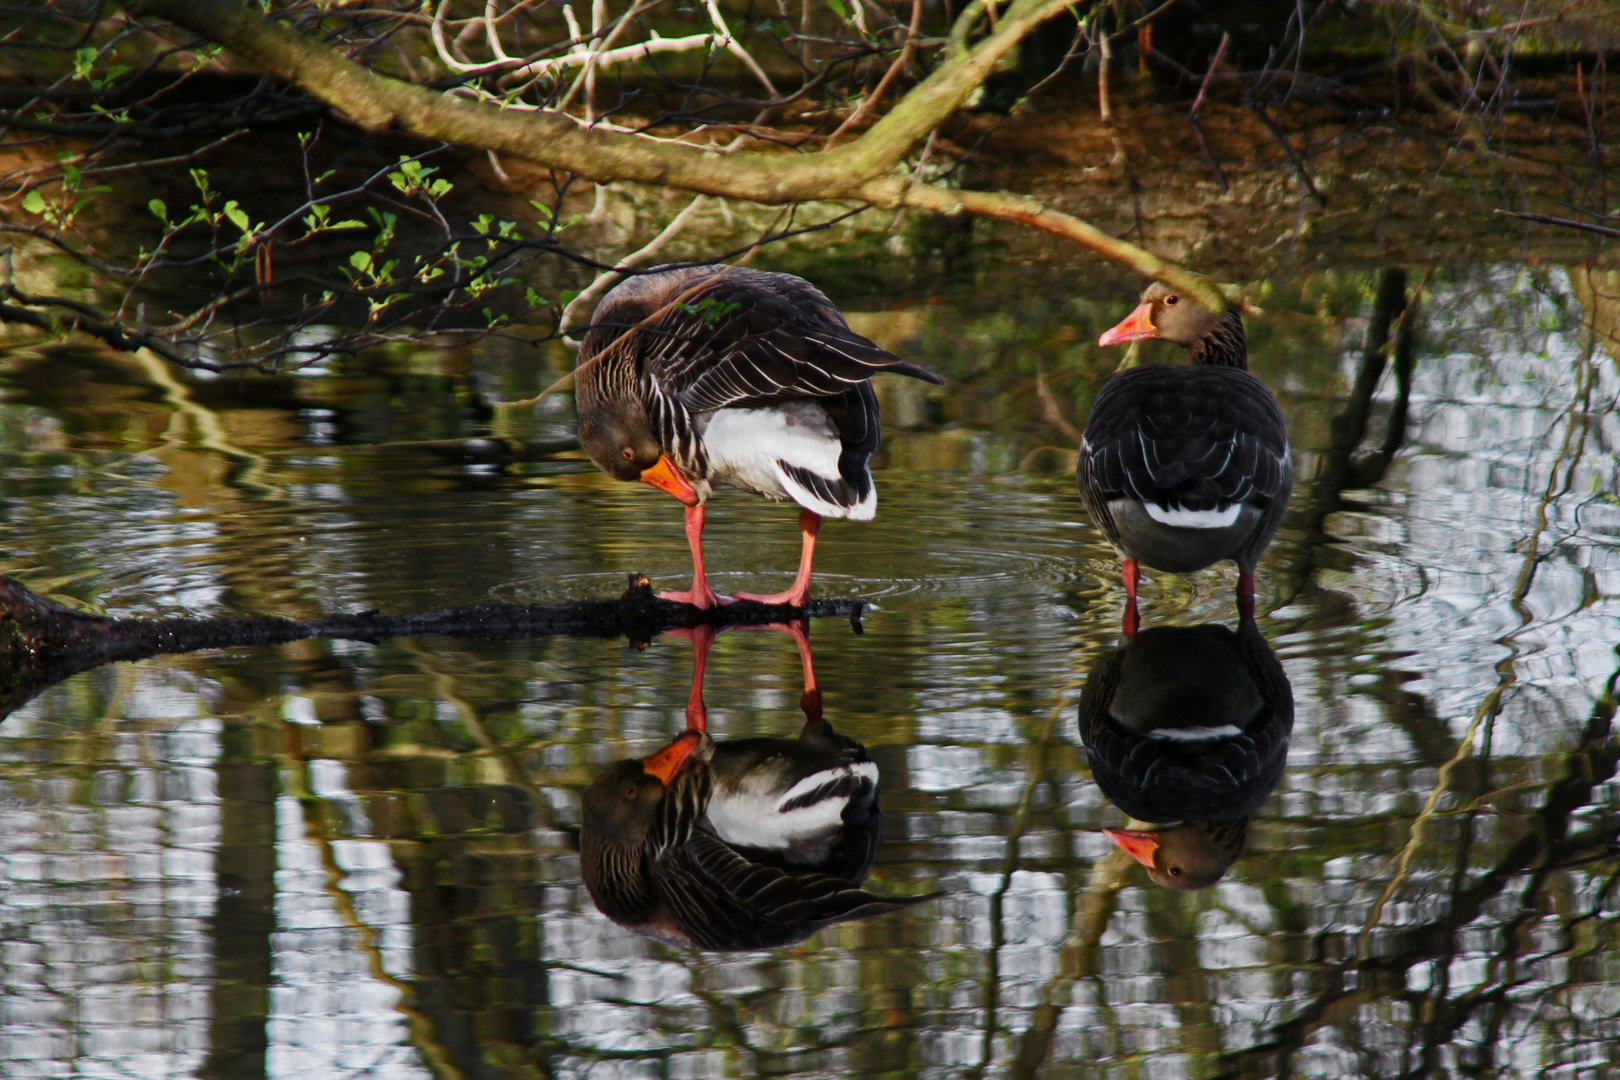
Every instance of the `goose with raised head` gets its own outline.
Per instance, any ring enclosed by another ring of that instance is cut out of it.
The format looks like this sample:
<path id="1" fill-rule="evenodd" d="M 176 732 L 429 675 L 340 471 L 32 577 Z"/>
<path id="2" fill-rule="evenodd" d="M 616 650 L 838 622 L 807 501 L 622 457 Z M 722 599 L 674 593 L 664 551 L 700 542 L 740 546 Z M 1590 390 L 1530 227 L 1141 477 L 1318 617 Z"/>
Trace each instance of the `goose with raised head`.
<path id="1" fill-rule="evenodd" d="M 1079 489 L 1090 517 L 1119 553 L 1127 596 L 1126 629 L 1134 631 L 1139 564 L 1170 572 L 1191 572 L 1230 558 L 1239 566 L 1238 609 L 1244 619 L 1254 615 L 1254 566 L 1279 529 L 1294 479 L 1284 417 L 1271 391 L 1247 370 L 1248 352 L 1241 311 L 1235 306 L 1217 313 L 1157 282 L 1143 292 L 1139 306 L 1098 340 L 1104 346 L 1158 338 L 1183 346 L 1188 364 L 1139 366 L 1118 372 L 1102 387 L 1087 418 L 1078 460 Z"/>
<path id="2" fill-rule="evenodd" d="M 1199 889 L 1218 881 L 1242 850 L 1250 814 L 1270 795 L 1284 772 L 1294 717 L 1293 693 L 1285 672 L 1252 619 L 1243 619 L 1235 633 L 1220 624 L 1160 627 L 1127 635 L 1122 645 L 1104 654 L 1092 668 L 1081 691 L 1078 726 L 1092 776 L 1106 798 L 1134 820 L 1167 826 L 1155 829 L 1104 829 L 1110 841 L 1146 867 L 1153 881 L 1177 889 Z"/>
<path id="3" fill-rule="evenodd" d="M 721 265 L 661 269 L 629 278 L 602 298 L 582 344 L 576 379 L 580 444 L 596 464 L 616 479 L 649 483 L 682 501 L 693 564 L 692 588 L 661 595 L 705 609 L 721 602 L 708 584 L 701 550 L 705 503 L 715 486 L 727 486 L 801 506 L 802 551 L 798 573 L 790 589 L 774 595 L 738 593 L 736 598 L 802 607 L 808 597 L 815 542 L 823 517 L 871 520 L 878 501 L 868 463 L 881 444 L 878 403 L 869 380 L 884 371 L 938 383 L 944 380 L 927 369 L 889 353 L 852 331 L 831 301 L 811 283 L 792 275 Z"/>

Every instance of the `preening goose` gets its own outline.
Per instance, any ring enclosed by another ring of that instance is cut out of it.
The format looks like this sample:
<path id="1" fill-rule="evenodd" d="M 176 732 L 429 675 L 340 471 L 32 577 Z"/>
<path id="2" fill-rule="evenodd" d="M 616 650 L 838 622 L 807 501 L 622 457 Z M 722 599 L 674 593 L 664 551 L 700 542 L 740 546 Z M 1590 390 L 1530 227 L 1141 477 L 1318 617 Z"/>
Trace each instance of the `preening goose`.
<path id="1" fill-rule="evenodd" d="M 582 345 L 576 379 L 580 443 L 596 464 L 616 479 L 648 482 L 686 505 L 685 522 L 694 570 L 691 591 L 661 594 L 705 609 L 720 602 L 707 583 L 701 547 L 705 502 L 716 485 L 798 503 L 803 541 L 799 572 L 791 589 L 777 595 L 737 594 L 738 598 L 802 607 L 808 596 L 814 545 L 822 517 L 871 520 L 877 502 L 868 462 L 881 445 L 878 404 L 869 379 L 885 370 L 940 384 L 940 376 L 893 355 L 853 332 L 828 298 L 811 283 L 792 275 L 722 265 L 664 269 L 627 279 L 602 298 Z"/>
<path id="2" fill-rule="evenodd" d="M 1293 467 L 1282 413 L 1270 391 L 1247 370 L 1247 345 L 1239 309 L 1214 312 L 1156 282 L 1145 290 L 1138 305 L 1127 318 L 1099 338 L 1104 347 L 1157 337 L 1185 347 L 1187 366 L 1150 365 L 1117 372 L 1101 389 L 1087 418 L 1079 455 L 1078 473 L 1081 496 L 1092 520 L 1119 552 L 1128 600 L 1125 615 L 1127 633 L 1135 631 L 1138 563 L 1170 572 L 1190 572 L 1230 557 L 1239 567 L 1238 606 L 1242 618 L 1254 615 L 1254 568 L 1280 525 L 1293 482 Z"/>
<path id="3" fill-rule="evenodd" d="M 864 880 L 882 837 L 882 816 L 879 805 L 879 770 L 860 742 L 836 731 L 824 715 L 805 623 L 769 626 L 790 634 L 798 650 L 804 677 L 800 705 L 805 721 L 796 739 L 762 736 L 718 741 L 710 765 L 714 784 L 706 819 L 722 839 L 751 858 L 772 862 L 790 870 L 810 869 L 837 875 L 857 886 Z M 689 631 L 673 632 L 694 640 L 694 674 L 686 712 L 688 728 L 707 730 L 706 710 L 702 700 L 702 684 L 708 650 L 718 631 L 702 624 Z"/>
<path id="4" fill-rule="evenodd" d="M 802 627 L 793 627 L 806 672 L 805 723 L 798 740 L 759 737 L 715 743 L 708 735 L 701 688 L 706 654 L 716 632 L 710 626 L 690 630 L 695 652 L 694 679 L 687 710 L 688 730 L 649 758 L 615 763 L 590 786 L 583 799 L 581 871 L 594 902 L 608 918 L 634 931 L 669 942 L 719 950 L 766 948 L 797 942 L 829 923 L 870 917 L 906 908 L 933 896 L 881 897 L 858 888 L 875 856 L 881 832 L 876 767 L 858 742 L 835 732 L 823 718 Z"/>

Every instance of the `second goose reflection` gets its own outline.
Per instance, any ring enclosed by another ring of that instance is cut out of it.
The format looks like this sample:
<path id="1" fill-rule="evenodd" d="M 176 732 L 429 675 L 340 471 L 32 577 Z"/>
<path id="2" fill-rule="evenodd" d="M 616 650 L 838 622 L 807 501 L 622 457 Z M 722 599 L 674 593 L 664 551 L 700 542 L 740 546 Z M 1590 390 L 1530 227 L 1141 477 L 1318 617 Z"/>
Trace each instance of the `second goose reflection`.
<path id="1" fill-rule="evenodd" d="M 1268 797 L 1283 773 L 1294 717 L 1292 690 L 1281 666 L 1252 619 L 1242 619 L 1236 633 L 1219 624 L 1156 628 L 1126 636 L 1121 646 L 1106 653 L 1088 675 L 1079 705 L 1079 728 L 1093 776 L 1106 797 L 1133 819 L 1166 825 L 1159 829 L 1104 829 L 1112 842 L 1145 866 L 1152 881 L 1177 890 L 1192 890 L 1212 886 L 1226 873 L 1245 845 L 1250 813 Z"/>
<path id="2" fill-rule="evenodd" d="M 705 626 L 692 631 L 695 670 L 687 708 L 688 729 L 657 754 L 612 764 L 584 793 L 581 836 L 581 873 L 595 905 L 611 920 L 638 933 L 669 943 L 714 950 L 769 948 L 799 942 L 827 924 L 899 911 L 933 896 L 881 897 L 858 888 L 875 857 L 881 833 L 876 767 L 858 742 L 835 732 L 823 716 L 804 628 L 783 626 L 798 646 L 806 678 L 801 702 L 806 720 L 797 740 L 756 737 L 715 743 L 708 734 L 702 691 L 705 661 L 716 631 Z"/>

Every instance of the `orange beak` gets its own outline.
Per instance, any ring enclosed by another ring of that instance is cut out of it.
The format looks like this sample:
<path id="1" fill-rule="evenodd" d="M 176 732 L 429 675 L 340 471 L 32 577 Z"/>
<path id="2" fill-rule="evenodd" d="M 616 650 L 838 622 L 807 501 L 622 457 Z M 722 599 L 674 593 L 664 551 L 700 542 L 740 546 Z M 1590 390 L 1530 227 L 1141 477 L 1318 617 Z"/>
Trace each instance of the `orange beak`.
<path id="1" fill-rule="evenodd" d="M 642 760 L 643 767 L 645 772 L 656 777 L 667 786 L 695 751 L 701 743 L 703 733 L 695 731 L 687 731 L 673 741 L 669 746 Z"/>
<path id="2" fill-rule="evenodd" d="M 1110 829 L 1102 829 L 1103 834 L 1119 848 L 1145 867 L 1152 868 L 1154 855 L 1161 842 L 1156 832 L 1146 831 Z"/>
<path id="3" fill-rule="evenodd" d="M 1126 318 L 1099 338 L 1099 346 L 1111 346 L 1156 337 L 1158 333 L 1151 320 L 1151 304 L 1142 302 Z"/>
<path id="4" fill-rule="evenodd" d="M 696 506 L 699 500 L 696 492 L 675 468 L 666 455 L 660 455 L 657 463 L 640 474 L 641 481 L 669 494 L 688 506 Z"/>

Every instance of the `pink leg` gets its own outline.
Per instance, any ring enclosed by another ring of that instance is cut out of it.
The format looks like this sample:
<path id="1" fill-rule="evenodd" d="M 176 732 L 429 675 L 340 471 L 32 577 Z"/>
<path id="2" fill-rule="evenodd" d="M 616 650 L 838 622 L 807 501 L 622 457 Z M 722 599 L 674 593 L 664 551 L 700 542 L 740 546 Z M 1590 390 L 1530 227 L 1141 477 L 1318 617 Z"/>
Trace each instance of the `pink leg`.
<path id="1" fill-rule="evenodd" d="M 751 626 L 727 627 L 722 630 L 734 629 L 745 631 L 761 629 L 787 633 L 794 640 L 801 662 L 804 689 L 801 695 L 800 706 L 806 717 L 808 726 L 822 722 L 822 699 L 813 668 L 813 661 L 808 640 L 809 625 L 807 618 L 792 622 L 766 624 L 762 626 Z M 676 630 L 669 633 L 690 635 L 693 631 Z"/>
<path id="2" fill-rule="evenodd" d="M 1255 617 L 1255 586 L 1253 573 L 1240 571 L 1237 593 L 1237 605 L 1240 619 L 1252 621 Z"/>
<path id="3" fill-rule="evenodd" d="M 754 601 L 767 604 L 792 606 L 802 608 L 808 599 L 814 548 L 821 521 L 820 515 L 806 509 L 801 511 L 800 522 L 803 538 L 800 564 L 794 584 L 788 591 L 778 594 L 766 595 L 738 592 L 733 599 Z"/>
<path id="4" fill-rule="evenodd" d="M 801 709 L 806 716 L 807 726 L 822 722 L 822 699 L 813 668 L 813 662 L 808 640 L 808 630 L 807 623 L 793 623 L 787 625 L 786 630 L 794 640 L 801 662 L 804 689 L 801 695 Z"/>
<path id="5" fill-rule="evenodd" d="M 1122 621 L 1122 633 L 1129 638 L 1135 638 L 1139 628 L 1139 618 L 1137 598 L 1137 591 L 1139 580 L 1139 566 L 1135 559 L 1124 559 L 1121 566 L 1122 578 L 1127 594 L 1127 600 Z"/>
<path id="6" fill-rule="evenodd" d="M 700 609 L 708 609 L 724 602 L 714 594 L 707 582 L 702 555 L 702 533 L 705 517 L 703 504 L 685 508 L 685 529 L 693 562 L 693 583 L 690 591 L 658 593 L 659 598 L 692 605 Z"/>
<path id="7" fill-rule="evenodd" d="M 703 625 L 691 629 L 684 636 L 689 636 L 693 644 L 693 675 L 686 708 L 687 730 L 706 731 L 706 709 L 703 699 L 703 687 L 708 651 L 718 633 L 713 626 Z"/>

